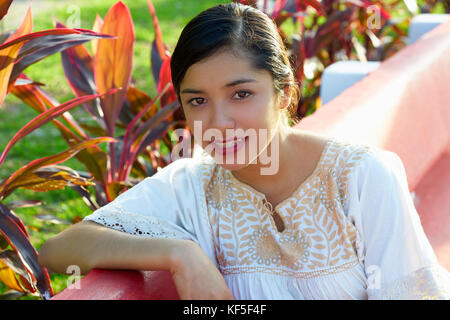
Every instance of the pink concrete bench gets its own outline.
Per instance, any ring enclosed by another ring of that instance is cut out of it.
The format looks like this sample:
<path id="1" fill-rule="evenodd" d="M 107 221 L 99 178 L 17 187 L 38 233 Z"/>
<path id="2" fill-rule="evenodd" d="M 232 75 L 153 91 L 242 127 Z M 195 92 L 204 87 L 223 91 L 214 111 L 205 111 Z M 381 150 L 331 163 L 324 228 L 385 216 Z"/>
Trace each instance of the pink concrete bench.
<path id="1" fill-rule="evenodd" d="M 347 138 L 354 141 L 371 144 L 397 153 L 404 163 L 410 189 L 416 196 L 416 207 L 427 235 L 441 264 L 450 271 L 450 89 L 450 21 L 441 25 L 410 46 L 405 48 L 389 59 L 381 63 L 379 68 L 318 110 L 315 114 L 303 120 L 300 124 L 302 128 L 323 134 Z M 53 297 L 53 299 L 179 299 L 170 274 L 164 271 L 123 271 L 94 269 L 82 279 Z M 79 286 L 81 289 L 70 289 Z"/>

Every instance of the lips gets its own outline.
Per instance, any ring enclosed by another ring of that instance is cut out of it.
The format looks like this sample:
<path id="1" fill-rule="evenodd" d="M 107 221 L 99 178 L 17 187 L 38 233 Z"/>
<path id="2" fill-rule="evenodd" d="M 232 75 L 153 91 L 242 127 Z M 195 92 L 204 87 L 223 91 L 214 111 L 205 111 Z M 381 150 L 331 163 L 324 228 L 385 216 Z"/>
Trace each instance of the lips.
<path id="1" fill-rule="evenodd" d="M 236 138 L 229 140 L 221 142 L 217 141 L 213 141 L 214 145 L 218 146 L 220 148 L 229 148 L 234 146 L 245 140 L 245 137 L 241 138 L 234 137 Z"/>
<path id="2" fill-rule="evenodd" d="M 222 154 L 235 153 L 245 145 L 248 139 L 248 135 L 246 137 L 232 140 L 227 143 L 223 144 L 213 142 L 214 149 L 218 154 Z"/>

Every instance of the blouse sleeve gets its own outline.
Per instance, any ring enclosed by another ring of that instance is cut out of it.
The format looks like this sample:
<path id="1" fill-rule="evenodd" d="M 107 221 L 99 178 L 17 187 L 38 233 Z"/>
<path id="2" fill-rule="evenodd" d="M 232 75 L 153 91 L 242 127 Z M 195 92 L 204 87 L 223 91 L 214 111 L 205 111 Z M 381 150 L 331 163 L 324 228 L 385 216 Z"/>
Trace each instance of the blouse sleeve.
<path id="1" fill-rule="evenodd" d="M 450 299 L 450 277 L 448 271 L 440 265 L 423 229 L 419 216 L 416 210 L 409 191 L 405 170 L 402 161 L 395 153 L 377 148 L 373 149 L 356 169 L 349 183 L 349 192 L 352 198 L 349 202 L 348 216 L 356 227 L 358 231 L 360 240 L 357 246 L 358 256 L 363 260 L 367 278 L 367 291 L 369 299 L 404 299 L 408 300 L 425 299 Z"/>
<path id="2" fill-rule="evenodd" d="M 115 200 L 95 211 L 83 219 L 96 222 L 110 228 L 132 234 L 153 237 L 184 239 L 198 241 L 196 232 L 200 221 L 195 218 L 200 215 L 201 209 L 196 198 L 195 183 L 189 176 L 186 167 L 188 159 L 179 159 L 160 170 L 152 176 L 145 179 L 130 189 L 118 196 Z"/>

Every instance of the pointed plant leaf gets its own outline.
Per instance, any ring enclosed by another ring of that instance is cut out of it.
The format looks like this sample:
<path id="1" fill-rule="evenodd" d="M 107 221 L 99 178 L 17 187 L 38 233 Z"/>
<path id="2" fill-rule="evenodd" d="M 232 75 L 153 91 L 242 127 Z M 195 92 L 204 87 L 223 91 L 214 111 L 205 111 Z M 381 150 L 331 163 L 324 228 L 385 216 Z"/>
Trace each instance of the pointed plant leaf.
<path id="1" fill-rule="evenodd" d="M 112 38 L 111 36 L 105 35 L 95 34 L 91 32 L 86 33 L 58 34 L 38 37 L 31 39 L 24 44 L 21 48 L 12 72 L 10 82 L 15 81 L 23 70 L 32 64 L 37 62 L 52 54 L 62 51 L 73 46 L 80 45 L 95 38 Z M 64 28 L 58 28 L 55 30 L 65 30 Z"/>
<path id="2" fill-rule="evenodd" d="M 100 143 L 107 142 L 112 143 L 117 141 L 113 138 L 109 137 L 100 137 L 86 140 L 73 146 L 67 150 L 57 154 L 39 159 L 33 161 L 19 169 L 10 176 L 0 187 L 0 199 L 5 197 L 14 190 L 9 187 L 14 183 L 15 184 L 19 183 L 22 178 L 27 176 L 31 172 L 39 168 L 51 165 L 55 165 L 63 162 L 69 159 L 85 148 L 90 147 L 96 145 Z"/>
<path id="3" fill-rule="evenodd" d="M 175 101 L 170 104 L 159 110 L 156 114 L 137 129 L 135 134 L 132 140 L 134 142 L 141 138 L 144 135 L 153 127 L 154 127 L 160 122 L 167 119 L 171 115 L 180 107 L 179 101 Z"/>
<path id="4" fill-rule="evenodd" d="M 129 103 L 130 110 L 136 115 L 140 113 L 141 111 L 152 99 L 150 96 L 143 91 L 133 86 L 130 86 L 127 92 L 126 98 Z M 154 115 L 157 111 L 157 105 L 155 102 L 142 117 L 142 120 L 145 121 Z"/>
<path id="5" fill-rule="evenodd" d="M 45 84 L 40 82 L 35 81 L 21 78 L 18 78 L 15 83 L 14 85 L 16 86 L 31 85 L 45 86 Z"/>
<path id="6" fill-rule="evenodd" d="M 134 143 L 134 139 L 136 130 L 139 125 L 141 118 L 147 113 L 149 109 L 151 109 L 158 99 L 160 99 L 164 92 L 164 90 L 158 93 L 156 97 L 146 104 L 128 125 L 125 134 L 123 138 L 123 147 L 119 150 L 120 154 L 119 166 L 118 167 L 121 172 L 119 174 L 120 180 L 124 180 L 123 172 L 127 170 L 123 166 L 123 165 L 128 157 L 130 150 L 131 145 Z M 167 85 L 165 89 L 167 89 Z"/>
<path id="7" fill-rule="evenodd" d="M 80 28 L 70 29 L 61 28 L 57 29 L 52 29 L 40 31 L 35 32 L 25 33 L 19 37 L 11 37 L 6 41 L 0 45 L 0 50 L 13 46 L 19 43 L 25 43 L 33 39 L 41 37 L 65 35 L 77 34 L 80 35 L 96 37 L 105 38 L 114 38 L 113 36 L 106 34 L 99 34 L 87 29 L 78 29 Z"/>
<path id="8" fill-rule="evenodd" d="M 14 87 L 12 88 L 11 93 L 20 99 L 26 104 L 33 108 L 35 110 L 40 113 L 45 112 L 48 108 L 43 98 L 43 94 L 45 93 L 36 86 L 32 84 L 16 85 L 21 80 L 30 81 L 21 77 L 16 82 Z"/>
<path id="9" fill-rule="evenodd" d="M 131 185 L 123 182 L 113 181 L 109 183 L 108 183 L 106 188 L 106 192 L 107 198 L 109 202 L 113 201 L 119 195 L 124 192 L 129 188 L 132 187 Z"/>
<path id="10" fill-rule="evenodd" d="M 8 217 L 10 219 L 18 226 L 26 237 L 29 238 L 29 236 L 25 226 L 20 218 L 11 210 L 5 213 Z"/>
<path id="11" fill-rule="evenodd" d="M 275 2 L 272 16 L 275 17 L 279 15 L 279 14 L 284 8 L 285 7 L 288 0 L 276 0 Z"/>
<path id="12" fill-rule="evenodd" d="M 80 123 L 80 126 L 85 130 L 94 135 L 99 136 L 105 136 L 107 135 L 105 130 L 101 127 L 96 125 L 91 125 L 83 123 Z"/>
<path id="13" fill-rule="evenodd" d="M 40 113 L 42 113 L 49 108 L 53 109 L 57 107 L 59 103 L 43 90 L 35 85 L 26 85 L 22 86 L 14 86 L 12 92 L 16 96 Z M 70 127 L 72 129 L 79 135 L 83 138 L 88 138 L 88 135 L 84 132 L 82 128 L 75 120 L 69 112 L 65 112 L 60 115 L 62 119 L 66 121 Z M 52 121 L 57 127 L 59 130 L 62 126 L 66 130 L 70 130 L 66 126 L 54 119 Z M 18 79 L 29 79 L 23 72 Z"/>
<path id="14" fill-rule="evenodd" d="M 63 68 L 66 78 L 74 94 L 78 97 L 91 94 L 95 94 L 97 92 L 95 84 L 94 73 L 94 61 L 87 49 L 84 45 L 80 44 L 81 45 L 74 46 L 61 51 L 61 55 Z M 96 99 L 85 102 L 83 105 L 90 114 L 100 122 L 101 120 L 101 112 L 100 99 Z M 57 22 L 55 26 L 58 28 L 65 28 L 64 24 Z"/>
<path id="15" fill-rule="evenodd" d="M 7 31 L 1 34 L 0 35 L 0 44 L 6 41 L 11 35 L 15 33 L 15 30 L 9 30 L 11 31 Z"/>
<path id="16" fill-rule="evenodd" d="M 161 59 L 164 60 L 166 56 L 166 48 L 163 42 L 162 33 L 158 20 L 154 6 L 151 0 L 147 1 L 150 13 L 152 17 L 154 27 L 155 31 L 155 38 L 156 48 Z"/>
<path id="17" fill-rule="evenodd" d="M 74 156 L 81 162 L 82 162 L 95 179 L 105 184 L 107 179 L 107 161 L 105 152 L 98 146 L 95 145 L 82 150 Z M 70 146 L 74 145 L 83 141 L 71 131 L 63 125 L 58 121 L 54 119 L 53 122 L 57 127 L 60 131 L 63 137 Z M 101 128 L 97 127 L 91 128 L 85 125 L 81 124 L 81 126 L 89 131 L 93 130 L 93 133 L 97 136 L 105 136 L 106 132 Z"/>
<path id="18" fill-rule="evenodd" d="M 13 270 L 9 267 L 2 261 L 0 259 L 0 282 L 2 282 L 9 288 L 19 292 L 25 292 L 20 283 L 17 279 L 16 275 Z"/>
<path id="19" fill-rule="evenodd" d="M 160 131 L 165 126 L 163 125 L 158 127 L 160 123 L 170 117 L 180 106 L 179 101 L 174 101 L 174 102 L 166 106 L 158 111 L 156 115 L 147 121 L 142 125 L 138 129 L 134 135 L 131 141 L 132 142 L 129 153 L 128 157 L 126 159 L 125 165 L 126 175 L 130 172 L 132 165 L 139 153 L 137 152 L 143 150 L 143 144 L 147 136 L 151 135 L 153 131 L 157 126 Z M 148 140 L 147 143 L 148 146 Z"/>
<path id="20" fill-rule="evenodd" d="M 78 172 L 68 167 L 55 165 L 51 166 L 42 167 L 32 172 L 37 176 L 43 179 L 55 180 L 66 181 L 70 185 L 76 185 L 89 186 L 95 184 L 91 180 L 86 178 L 79 175 Z"/>
<path id="21" fill-rule="evenodd" d="M 11 92 L 18 97 L 27 104 L 40 113 L 41 113 L 47 110 L 47 108 L 57 108 L 58 103 L 43 90 L 35 85 L 25 85 L 23 86 L 14 86 Z M 81 126 L 74 120 L 70 113 L 66 112 L 60 115 L 68 124 L 73 130 L 83 138 L 88 138 L 87 134 L 83 130 Z M 64 132 L 71 130 L 60 122 L 54 119 L 52 119 L 53 124 L 61 131 L 64 137 Z M 29 79 L 23 72 L 19 79 Z M 92 101 L 91 99 L 86 102 Z"/>
<path id="22" fill-rule="evenodd" d="M 177 99 L 177 96 L 174 90 L 172 82 L 170 66 L 170 57 L 167 57 L 164 61 L 161 67 L 160 74 L 159 73 L 160 78 L 158 84 L 158 92 L 160 92 L 165 91 L 163 95 L 160 100 L 160 103 L 161 107 L 166 105 L 172 102 Z M 170 87 L 166 88 L 168 84 L 169 86 Z"/>
<path id="23" fill-rule="evenodd" d="M 13 272 L 26 278 L 28 282 L 31 282 L 32 280 L 29 275 L 27 271 L 24 267 L 18 255 L 15 251 L 11 250 L 5 250 L 1 252 L 0 253 L 0 261 L 2 262 L 10 268 Z"/>
<path id="24" fill-rule="evenodd" d="M 320 2 L 316 0 L 296 0 L 297 5 L 301 5 L 308 6 L 308 5 L 314 8 L 320 15 L 324 15 L 325 14 L 322 6 Z"/>
<path id="25" fill-rule="evenodd" d="M 17 299 L 26 295 L 25 293 L 12 289 L 6 291 L 0 295 L 0 300 L 17 300 Z"/>
<path id="26" fill-rule="evenodd" d="M 96 91 L 93 67 L 93 61 L 86 48 L 82 45 L 77 45 L 61 52 L 63 66 L 66 77 L 72 89 L 77 96 L 80 96 L 88 94 L 94 94 Z"/>
<path id="27" fill-rule="evenodd" d="M 81 185 L 85 186 L 94 185 L 94 183 L 87 179 L 79 176 L 76 172 L 74 174 L 58 166 L 48 166 L 39 168 L 33 172 L 22 175 L 21 179 L 9 185 L 9 189 L 24 188 L 38 192 L 42 192 L 62 189 L 68 186 L 77 185 Z"/>
<path id="28" fill-rule="evenodd" d="M 82 186 L 76 185 L 70 187 L 77 192 L 82 198 L 83 200 L 86 204 L 92 211 L 94 211 L 100 208 L 99 204 L 91 197 L 91 194 L 90 194 L 88 189 Z M 71 222 L 74 223 L 74 221 Z"/>
<path id="29" fill-rule="evenodd" d="M 2 164 L 7 154 L 12 147 L 21 139 L 25 136 L 41 126 L 46 123 L 58 116 L 72 109 L 82 103 L 86 101 L 94 99 L 103 95 L 113 94 L 118 89 L 113 89 L 103 94 L 85 96 L 73 99 L 54 108 L 47 110 L 36 117 L 20 130 L 14 136 L 7 145 L 4 150 L 0 158 L 0 165 Z"/>
<path id="30" fill-rule="evenodd" d="M 12 88 L 16 79 L 20 76 L 22 70 L 32 63 L 37 62 L 36 58 L 41 59 L 46 55 L 51 54 L 50 51 L 55 49 L 53 47 L 47 45 L 39 55 L 38 54 L 26 56 L 22 56 L 20 60 L 16 61 L 17 57 L 25 43 L 39 37 L 46 37 L 66 35 L 77 34 L 85 37 L 84 39 L 87 41 L 86 37 L 93 37 L 99 36 L 104 37 L 108 37 L 110 36 L 96 34 L 89 30 L 79 29 L 55 29 L 42 31 L 31 33 L 26 33 L 31 31 L 31 22 L 22 25 L 15 34 L 8 38 L 6 42 L 0 45 L 0 107 L 5 96 Z M 31 13 L 29 13 L 24 21 L 31 21 Z M 46 43 L 38 39 L 34 43 L 38 42 L 38 46 Z M 69 44 L 62 44 L 64 45 L 56 48 L 57 50 L 62 49 Z M 71 47 L 77 43 L 69 43 Z M 20 36 L 16 36 L 19 34 L 24 34 Z"/>
<path id="31" fill-rule="evenodd" d="M 160 72 L 163 62 L 163 60 L 160 55 L 157 48 L 156 41 L 153 41 L 152 43 L 150 59 L 151 70 L 153 77 L 155 85 L 158 87 L 159 84 Z"/>
<path id="32" fill-rule="evenodd" d="M 145 165 L 139 161 L 139 158 L 137 158 L 134 162 L 131 170 L 131 174 L 142 179 L 143 179 L 149 176 L 147 169 Z"/>
<path id="33" fill-rule="evenodd" d="M 120 1 L 110 8 L 104 20 L 102 28 L 102 33 L 114 35 L 117 39 L 99 39 L 98 46 L 94 65 L 95 83 L 99 93 L 104 93 L 113 88 L 120 88 L 122 89 L 114 94 L 103 96 L 100 100 L 107 132 L 109 136 L 114 136 L 116 122 L 122 108 L 128 87 L 130 83 L 133 64 L 135 34 L 133 22 L 129 9 Z"/>
<path id="34" fill-rule="evenodd" d="M 128 126 L 129 124 L 133 119 L 135 115 L 131 110 L 130 105 L 127 99 L 124 99 L 124 102 L 119 114 L 118 120 L 120 121 L 120 125 L 124 127 Z"/>
<path id="35" fill-rule="evenodd" d="M 0 20 L 6 15 L 11 4 L 13 0 L 4 0 L 0 1 Z"/>
<path id="36" fill-rule="evenodd" d="M 49 108 L 53 108 L 60 104 L 51 96 L 51 95 L 38 86 L 30 84 L 26 84 L 22 86 L 14 86 L 11 91 L 15 95 L 38 112 L 41 113 Z M 22 73 L 16 81 L 16 84 L 20 79 L 27 80 L 31 80 L 26 74 Z M 30 98 L 31 95 L 34 98 Z M 35 101 L 32 103 L 29 101 Z"/>
<path id="37" fill-rule="evenodd" d="M 0 249 L 2 249 L 2 250 L 7 248 L 9 245 L 8 241 L 1 235 L 0 236 Z"/>
<path id="38" fill-rule="evenodd" d="M 42 203 L 42 201 L 38 200 L 25 200 L 21 201 L 12 201 L 5 205 L 7 207 L 11 210 L 19 208 L 25 208 L 29 207 L 40 206 Z"/>
<path id="39" fill-rule="evenodd" d="M 12 45 L 5 47 L 3 43 L 0 46 L 0 106 L 2 105 L 5 98 L 11 88 L 9 84 L 12 71 L 13 73 L 14 64 L 21 48 L 23 45 L 23 43 L 16 40 L 21 38 L 25 34 L 30 33 L 32 29 L 32 25 L 31 6 L 27 11 L 27 12 L 23 21 L 17 31 L 7 38 L 6 43 L 13 43 Z"/>
<path id="40" fill-rule="evenodd" d="M 153 76 L 156 86 L 159 86 L 160 72 L 163 62 L 168 55 L 167 53 L 167 49 L 163 41 L 161 28 L 160 27 L 154 6 L 151 0 L 147 1 L 150 13 L 152 17 L 155 33 L 155 38 L 152 43 L 152 47 L 150 59 L 151 59 L 150 63 Z"/>
<path id="41" fill-rule="evenodd" d="M 5 238 L 10 244 L 18 255 L 24 267 L 33 281 L 33 285 L 44 299 L 49 299 L 54 293 L 50 283 L 49 277 L 47 271 L 39 265 L 37 257 L 38 257 L 37 252 L 31 244 L 29 240 L 18 226 L 9 217 L 9 209 L 0 202 L 0 231 Z"/>
<path id="42" fill-rule="evenodd" d="M 5 43 L 12 43 L 10 42 L 16 43 L 17 39 L 21 39 L 24 34 L 25 36 L 28 34 L 32 31 L 33 24 L 31 10 L 31 5 L 28 9 L 22 22 L 18 29 L 9 37 L 7 38 L 5 42 L 0 45 L 0 49 L 2 49 L 5 47 Z"/>
<path id="43" fill-rule="evenodd" d="M 172 125 L 173 126 L 176 122 L 174 122 L 162 121 L 152 129 L 150 133 L 143 139 L 138 148 L 136 152 L 137 155 L 141 154 L 146 147 L 151 144 L 158 139 L 161 139 L 162 135 L 163 137 Z"/>
<path id="44" fill-rule="evenodd" d="M 55 224 L 64 225 L 71 225 L 71 223 L 54 215 L 48 214 L 35 214 L 34 217 L 42 221 L 51 223 Z"/>
<path id="45" fill-rule="evenodd" d="M 92 30 L 95 32 L 100 33 L 101 30 L 104 22 L 102 18 L 97 13 L 96 15 L 96 19 L 93 26 Z M 90 42 L 91 44 L 91 51 L 93 56 L 95 57 L 97 52 L 98 44 L 98 39 L 94 39 Z"/>

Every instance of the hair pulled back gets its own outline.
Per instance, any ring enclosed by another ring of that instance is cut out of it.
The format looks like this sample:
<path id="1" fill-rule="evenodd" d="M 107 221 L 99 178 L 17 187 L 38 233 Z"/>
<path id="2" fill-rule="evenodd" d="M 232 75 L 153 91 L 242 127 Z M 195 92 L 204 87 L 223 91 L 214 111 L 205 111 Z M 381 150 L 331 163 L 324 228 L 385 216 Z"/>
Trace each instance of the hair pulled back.
<path id="1" fill-rule="evenodd" d="M 171 75 L 175 91 L 180 101 L 180 85 L 189 67 L 194 64 L 222 50 L 229 50 L 238 57 L 246 57 L 250 62 L 253 68 L 266 70 L 271 74 L 275 92 L 279 97 L 291 97 L 290 104 L 284 111 L 285 118 L 294 124 L 299 121 L 297 114 L 297 105 L 300 92 L 299 87 L 294 78 L 287 51 L 275 24 L 267 15 L 255 8 L 237 3 L 229 3 L 215 6 L 208 9 L 195 16 L 185 27 L 182 31 L 171 58 Z"/>

